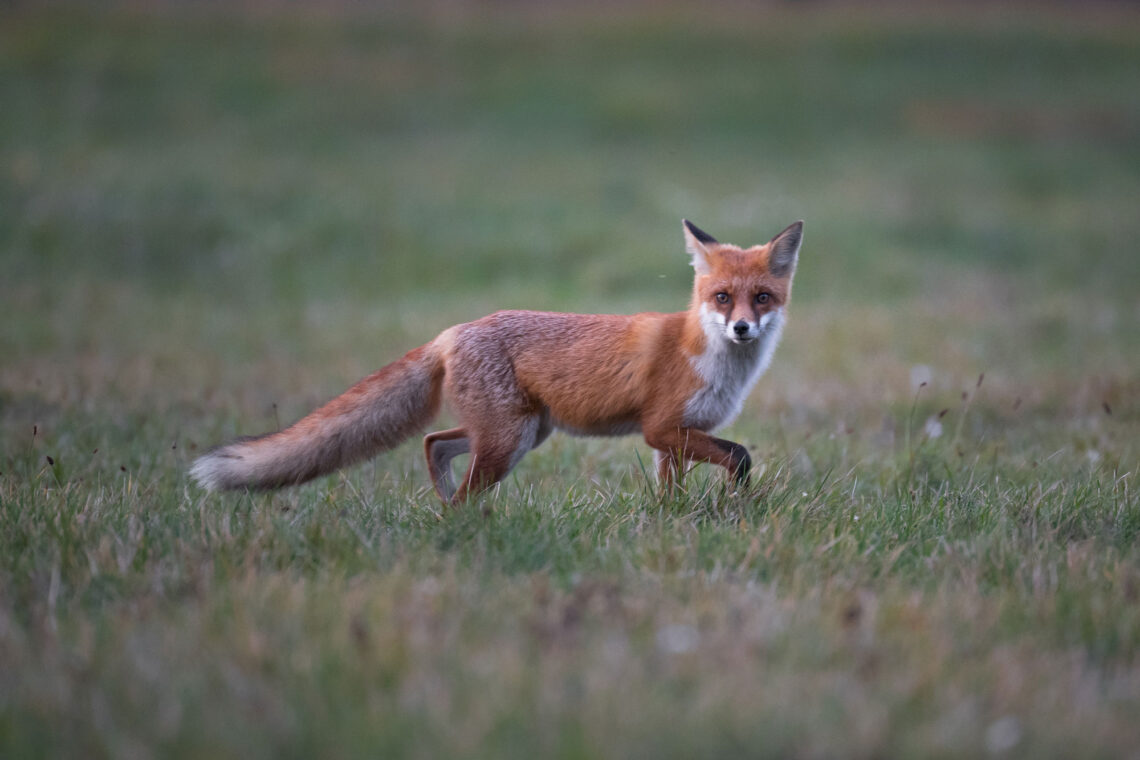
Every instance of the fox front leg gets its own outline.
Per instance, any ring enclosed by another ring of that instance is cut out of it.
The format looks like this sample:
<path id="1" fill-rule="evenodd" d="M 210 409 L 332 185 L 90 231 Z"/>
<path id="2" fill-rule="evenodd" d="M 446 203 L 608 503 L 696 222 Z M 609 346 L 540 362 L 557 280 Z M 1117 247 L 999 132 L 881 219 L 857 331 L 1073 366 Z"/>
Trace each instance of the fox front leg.
<path id="1" fill-rule="evenodd" d="M 709 462 L 725 468 L 738 486 L 746 486 L 750 483 L 751 458 L 744 446 L 691 428 L 674 428 L 645 434 L 647 443 L 657 451 L 659 475 L 667 485 L 671 485 L 673 479 L 679 471 L 679 462 Z"/>

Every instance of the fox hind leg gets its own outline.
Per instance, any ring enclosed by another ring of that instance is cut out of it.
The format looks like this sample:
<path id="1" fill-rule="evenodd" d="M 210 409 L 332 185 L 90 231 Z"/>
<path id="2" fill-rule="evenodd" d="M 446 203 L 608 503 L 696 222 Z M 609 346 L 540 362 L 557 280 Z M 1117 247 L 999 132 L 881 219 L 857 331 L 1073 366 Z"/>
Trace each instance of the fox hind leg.
<path id="1" fill-rule="evenodd" d="M 432 433 L 424 437 L 425 455 L 431 479 L 437 494 L 444 503 L 448 503 L 456 493 L 456 487 L 451 476 L 450 463 L 456 457 L 470 452 L 470 440 L 465 428 L 460 427 Z"/>
<path id="2" fill-rule="evenodd" d="M 551 425 L 547 414 L 536 414 L 510 420 L 500 420 L 493 431 L 473 436 L 474 442 L 471 459 L 462 483 L 451 499 L 451 504 L 458 504 L 494 485 L 501 480 L 515 467 L 525 454 L 543 441 L 550 434 Z"/>

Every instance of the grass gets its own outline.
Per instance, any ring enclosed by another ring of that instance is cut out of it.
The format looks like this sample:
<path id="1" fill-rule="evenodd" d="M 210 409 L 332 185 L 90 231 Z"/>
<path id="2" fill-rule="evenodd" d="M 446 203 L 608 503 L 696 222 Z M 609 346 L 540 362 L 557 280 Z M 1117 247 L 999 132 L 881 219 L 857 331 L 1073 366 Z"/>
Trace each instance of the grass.
<path id="1" fill-rule="evenodd" d="M 1140 743 L 1140 579 L 1138 258 L 1140 17 L 1130 8 L 944 13 L 811 8 L 658 11 L 249 11 L 25 6 L 0 11 L 0 576 L 0 756 L 29 756 L 760 756 L 1133 756 Z M 504 307 L 624 312 L 683 308 L 690 288 L 678 221 L 685 215 L 726 241 L 761 242 L 798 217 L 808 224 L 785 343 L 728 436 L 749 446 L 757 466 L 753 490 L 731 495 L 715 472 L 698 468 L 678 496 L 661 501 L 643 475 L 649 453 L 637 439 L 550 439 L 480 506 L 441 513 L 414 442 L 357 469 L 279 494 L 205 495 L 185 477 L 194 454 L 225 438 L 283 425 L 446 326 Z"/>

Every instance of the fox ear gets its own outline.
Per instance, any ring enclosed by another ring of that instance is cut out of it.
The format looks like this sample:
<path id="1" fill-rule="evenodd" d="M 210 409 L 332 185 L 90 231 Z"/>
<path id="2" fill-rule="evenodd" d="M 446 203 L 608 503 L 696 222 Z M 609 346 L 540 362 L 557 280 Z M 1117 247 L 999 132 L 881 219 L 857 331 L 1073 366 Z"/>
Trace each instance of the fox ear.
<path id="1" fill-rule="evenodd" d="M 768 265 L 769 272 L 774 276 L 783 278 L 791 276 L 795 269 L 802 240 L 803 220 L 794 223 L 774 237 L 770 242 Z"/>
<path id="2" fill-rule="evenodd" d="M 708 245 L 716 244 L 717 240 L 687 220 L 683 220 L 684 233 L 687 251 L 692 259 L 692 265 L 698 274 L 707 274 L 711 269 L 708 260 Z"/>

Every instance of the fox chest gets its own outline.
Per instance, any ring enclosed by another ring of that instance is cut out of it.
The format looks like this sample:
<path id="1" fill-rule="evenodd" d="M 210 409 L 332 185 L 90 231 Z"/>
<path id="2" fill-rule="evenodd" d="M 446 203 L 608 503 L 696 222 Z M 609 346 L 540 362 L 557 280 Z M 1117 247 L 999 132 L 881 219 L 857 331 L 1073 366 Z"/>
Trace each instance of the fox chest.
<path id="1" fill-rule="evenodd" d="M 702 384 L 687 398 L 682 420 L 682 425 L 704 431 L 711 431 L 730 423 L 739 415 L 747 395 L 766 367 L 771 351 L 770 341 L 761 339 L 752 344 L 741 346 L 721 346 L 716 350 L 710 350 L 691 359 L 692 366 Z"/>

